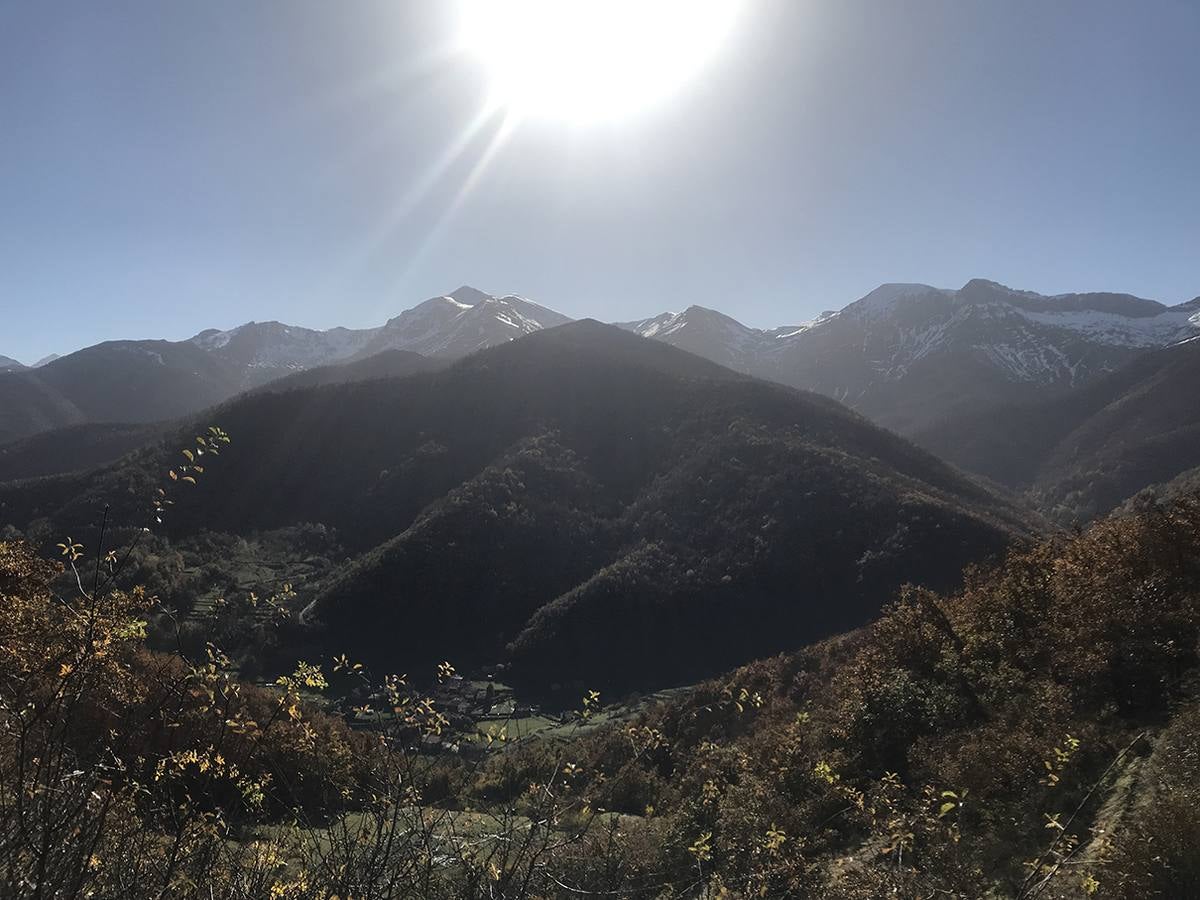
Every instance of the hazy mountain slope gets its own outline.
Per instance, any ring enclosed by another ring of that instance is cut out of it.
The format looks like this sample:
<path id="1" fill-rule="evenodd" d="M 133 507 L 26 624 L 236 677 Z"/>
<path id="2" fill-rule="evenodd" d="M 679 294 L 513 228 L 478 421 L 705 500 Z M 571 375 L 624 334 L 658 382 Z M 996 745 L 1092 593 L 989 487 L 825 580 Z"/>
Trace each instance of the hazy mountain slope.
<path id="1" fill-rule="evenodd" d="M 977 279 L 954 292 L 919 284 L 886 284 L 836 313 L 826 313 L 811 323 L 768 331 L 748 328 L 724 316 L 698 307 L 622 326 L 641 334 L 678 345 L 749 373 L 835 397 L 879 423 L 908 435 L 926 430 L 944 418 L 987 405 L 1027 401 L 1069 391 L 1117 369 L 1143 353 L 1200 332 L 1200 305 L 1193 303 L 1172 307 L 1127 295 L 1103 293 L 1044 296 Z"/>
<path id="2" fill-rule="evenodd" d="M 0 439 L 9 440 L 52 429 L 88 422 L 143 423 L 177 418 L 222 401 L 244 387 L 244 373 L 232 369 L 221 360 L 190 342 L 146 341 L 115 341 L 99 344 L 58 359 L 34 370 L 0 375 L 0 395 L 5 399 L 0 412 Z"/>
<path id="3" fill-rule="evenodd" d="M 306 619 L 323 627 L 308 636 L 319 653 L 336 648 L 390 671 L 446 657 L 464 665 L 500 659 L 513 640 L 518 677 L 535 684 L 547 674 L 539 660 L 563 660 L 563 678 L 593 672 L 598 646 L 632 662 L 607 676 L 609 684 L 645 685 L 695 675 L 861 622 L 874 613 L 903 580 L 942 584 L 956 580 L 963 562 L 991 555 L 1031 524 L 1027 515 L 934 458 L 828 399 L 745 377 L 668 346 L 585 320 L 469 356 L 446 370 L 414 376 L 246 395 L 208 414 L 234 437 L 199 489 L 183 493 L 167 519 L 170 532 L 235 531 L 318 521 L 335 527 L 347 548 L 364 554 L 312 603 Z M 0 506 L 16 524 L 46 515 L 60 532 L 85 534 L 106 501 L 125 522 L 171 462 L 170 452 L 151 448 L 90 478 L 68 477 L 0 488 Z M 636 654 L 637 641 L 650 634 L 663 636 L 664 654 L 653 660 Z M 635 562 L 662 559 L 662 568 Z"/>
<path id="4" fill-rule="evenodd" d="M 147 341 L 112 341 L 93 346 L 61 358 L 37 370 L 33 377 L 69 399 L 89 422 L 145 422 L 175 418 L 225 399 L 243 387 L 242 372 L 233 371 L 220 360 L 189 342 Z"/>
<path id="5" fill-rule="evenodd" d="M 35 372 L 26 371 L 0 372 L 0 443 L 42 431 L 85 421 L 85 415 L 74 403 L 55 389 L 38 378 Z"/>
<path id="6" fill-rule="evenodd" d="M 1032 493 L 1041 507 L 1063 519 L 1066 515 L 1086 519 L 1109 510 L 1144 487 L 1169 480 L 1200 463 L 1200 406 L 1195 391 L 1200 382 L 1200 342 L 1195 341 L 1155 354 L 1157 369 L 1099 410 L 1059 442 L 1041 467 Z"/>
<path id="7" fill-rule="evenodd" d="M 1168 480 L 1200 463 L 1200 406 L 1194 393 L 1200 382 L 1200 341 L 1194 340 L 1144 355 L 1123 368 L 1065 396 L 1037 403 L 988 407 L 974 414 L 951 418 L 914 436 L 919 443 L 958 465 L 1018 489 L 1030 488 L 1040 507 L 1060 519 L 1087 518 L 1108 511 L 1145 486 Z"/>
<path id="8" fill-rule="evenodd" d="M 1066 395 L 1036 402 L 985 407 L 973 412 L 947 418 L 914 435 L 915 441 L 940 456 L 969 471 L 975 472 L 1014 488 L 1025 487 L 1037 479 L 1041 470 L 1055 450 L 1071 433 L 1112 404 L 1174 368 L 1172 361 L 1185 359 L 1195 352 L 1190 343 L 1144 354 L 1120 369 Z"/>
<path id="9" fill-rule="evenodd" d="M 24 365 L 16 360 L 6 356 L 0 355 L 0 372 L 18 371 L 26 368 Z"/>

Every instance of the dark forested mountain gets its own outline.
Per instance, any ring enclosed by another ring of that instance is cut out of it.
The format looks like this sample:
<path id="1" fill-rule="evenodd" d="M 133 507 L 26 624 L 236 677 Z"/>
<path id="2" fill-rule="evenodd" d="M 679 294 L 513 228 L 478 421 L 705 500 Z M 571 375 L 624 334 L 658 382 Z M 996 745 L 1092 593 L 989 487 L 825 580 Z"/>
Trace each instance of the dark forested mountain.
<path id="1" fill-rule="evenodd" d="M 906 581 L 945 586 L 956 582 L 964 564 L 989 556 L 1032 525 L 1026 514 L 933 457 L 826 398 L 748 378 L 683 351 L 585 320 L 474 354 L 440 372 L 247 395 L 210 413 L 235 442 L 168 515 L 169 530 L 246 532 L 314 521 L 332 526 L 356 557 L 314 598 L 304 617 L 321 648 L 350 652 L 384 670 L 403 670 L 445 657 L 465 665 L 510 658 L 516 679 L 539 687 L 578 680 L 631 688 L 684 680 L 864 622 Z M 122 521 L 134 520 L 172 460 L 166 442 L 95 474 L 0 487 L 0 512 L 19 527 L 42 517 L 62 532 L 84 534 L 107 502 Z"/>
<path id="2" fill-rule="evenodd" d="M 1107 511 L 1146 486 L 1167 481 L 1200 463 L 1200 406 L 1196 392 L 1200 382 L 1200 340 L 1195 339 L 1141 356 L 1125 367 L 1065 396 L 1039 402 L 995 407 L 944 421 L 914 436 L 919 443 L 960 466 L 1016 489 L 1029 489 L 1040 507 L 1061 520 L 1086 519 Z"/>
<path id="3" fill-rule="evenodd" d="M 0 482 L 80 471 L 103 465 L 158 439 L 176 426 L 164 423 L 125 424 L 118 423 L 98 423 L 66 426 L 0 445 Z"/>
<path id="4" fill-rule="evenodd" d="M 955 292 L 918 284 L 886 284 L 837 313 L 826 313 L 813 322 L 766 332 L 745 327 L 727 317 L 698 307 L 622 326 L 642 334 L 680 346 L 749 373 L 832 396 L 887 427 L 909 436 L 956 412 L 997 403 L 1033 399 L 1079 387 L 1146 352 L 1200 333 L 1200 302 L 1171 307 L 1125 294 L 1098 293 L 1045 296 L 976 279 Z"/>
<path id="5" fill-rule="evenodd" d="M 0 373 L 21 370 L 27 368 L 16 360 L 6 356 L 0 355 Z"/>
<path id="6" fill-rule="evenodd" d="M 340 362 L 358 361 L 386 350 L 403 350 L 449 359 L 566 321 L 565 317 L 516 296 L 494 298 L 467 286 L 445 297 L 434 298 L 376 328 L 355 330 L 340 328 L 320 331 L 272 322 L 252 322 L 227 331 L 207 330 L 186 341 L 116 341 L 103 343 L 51 361 L 35 369 L 0 370 L 0 443 L 69 424 L 122 422 L 141 423 L 179 418 L 291 373 Z"/>
<path id="7" fill-rule="evenodd" d="M 28 437 L 0 443 L 0 482 L 78 471 L 103 465 L 145 445 L 155 442 L 178 428 L 178 420 L 142 423 L 99 422 L 69 425 L 38 432 Z M 405 350 L 386 350 L 361 359 L 303 370 L 269 382 L 254 390 L 276 392 L 298 388 L 382 378 L 393 378 L 437 369 L 448 363 Z"/>

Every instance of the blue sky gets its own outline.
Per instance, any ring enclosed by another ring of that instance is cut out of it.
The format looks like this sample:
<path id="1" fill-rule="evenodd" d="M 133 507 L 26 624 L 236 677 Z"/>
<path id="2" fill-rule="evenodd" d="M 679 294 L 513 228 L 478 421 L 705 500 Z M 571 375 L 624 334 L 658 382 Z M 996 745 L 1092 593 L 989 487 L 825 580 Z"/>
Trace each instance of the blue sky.
<path id="1" fill-rule="evenodd" d="M 116 337 L 186 337 L 202 329 L 271 318 L 314 327 L 374 325 L 427 297 L 468 283 L 496 293 L 517 292 L 573 315 L 620 321 L 699 303 L 762 326 L 795 322 L 843 305 L 884 281 L 922 281 L 953 288 L 978 275 L 1040 292 L 1115 289 L 1175 304 L 1200 292 L 1200 3 L 983 0 L 749 0 L 725 49 L 682 92 L 627 119 L 585 127 L 549 121 L 526 122 L 470 177 L 500 122 L 487 122 L 450 164 L 439 167 L 482 108 L 488 85 L 472 60 L 445 53 L 454 23 L 444 3 L 297 0 L 0 2 L 0 352 L 26 361 Z"/>

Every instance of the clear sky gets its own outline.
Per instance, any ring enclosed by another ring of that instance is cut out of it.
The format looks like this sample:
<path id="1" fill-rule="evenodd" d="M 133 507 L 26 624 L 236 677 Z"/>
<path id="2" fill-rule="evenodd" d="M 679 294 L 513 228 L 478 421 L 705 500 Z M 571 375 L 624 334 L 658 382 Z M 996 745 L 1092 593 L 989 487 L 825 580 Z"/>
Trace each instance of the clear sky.
<path id="1" fill-rule="evenodd" d="M 487 152 L 501 124 L 497 115 L 470 132 L 489 91 L 475 60 L 449 52 L 454 22 L 447 3 L 313 0 L 0 0 L 0 353 L 26 360 L 118 337 L 186 337 L 202 329 L 270 318 L 313 327 L 375 325 L 418 301 L 468 283 L 494 293 L 520 293 L 572 315 L 620 321 L 698 302 L 762 327 L 794 322 L 843 305 L 884 281 L 921 281 L 954 288 L 977 275 L 1037 291 L 1116 290 L 1176 303 L 1200 294 L 1200 4 L 1194 0 L 826 0 L 748 0 L 720 53 L 679 92 L 630 116 L 596 125 L 526 120 Z"/>

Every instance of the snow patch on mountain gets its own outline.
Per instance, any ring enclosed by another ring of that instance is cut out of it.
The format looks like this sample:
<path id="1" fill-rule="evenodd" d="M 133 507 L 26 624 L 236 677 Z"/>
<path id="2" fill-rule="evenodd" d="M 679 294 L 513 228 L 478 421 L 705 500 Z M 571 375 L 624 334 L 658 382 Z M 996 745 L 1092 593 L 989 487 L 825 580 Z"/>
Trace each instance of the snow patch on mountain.
<path id="1" fill-rule="evenodd" d="M 275 322 L 252 322 L 227 330 L 209 329 L 189 339 L 191 343 L 255 374 L 250 380 L 261 383 L 264 370 L 294 371 L 363 358 L 391 349 L 401 349 L 432 356 L 458 356 L 568 321 L 567 317 L 518 296 L 495 297 L 465 285 L 450 294 L 430 299 L 397 315 L 378 328 L 358 329 L 337 328 L 321 331 Z"/>
<path id="2" fill-rule="evenodd" d="M 821 327 L 854 328 L 872 368 L 886 379 L 902 379 L 915 363 L 943 349 L 953 352 L 971 350 L 989 360 L 1004 376 L 1016 381 L 1075 384 L 1082 378 L 1111 368 L 1101 359 L 1090 367 L 1082 365 L 1083 348 L 1099 349 L 1140 350 L 1164 346 L 1200 331 L 1200 313 L 1121 294 L 1071 294 L 1045 296 L 976 278 L 957 292 L 912 284 L 886 284 L 796 338 L 813 340 Z M 857 326 L 849 326 L 847 318 L 857 321 Z"/>
<path id="3" fill-rule="evenodd" d="M 402 313 L 374 331 L 368 343 L 354 357 L 361 358 L 386 350 L 399 349 L 420 353 L 427 356 L 457 357 L 543 329 L 566 323 L 570 318 L 517 295 L 494 297 L 464 286 L 450 295 L 432 298 Z"/>
<path id="4" fill-rule="evenodd" d="M 736 369 L 798 386 L 816 389 L 853 404 L 873 394 L 873 384 L 901 382 L 919 367 L 967 372 L 1020 385 L 1073 386 L 1122 365 L 1134 353 L 1163 346 L 1200 334 L 1200 299 L 1173 307 L 1125 294 L 1106 293 L 1047 295 L 1013 289 L 986 279 L 973 279 L 956 291 L 918 283 L 886 283 L 839 311 L 823 313 L 811 322 L 766 331 L 747 327 L 723 314 L 697 307 L 618 325 L 646 337 L 661 340 Z M 947 384 L 948 393 L 961 389 Z"/>
<path id="5" fill-rule="evenodd" d="M 882 285 L 845 308 L 841 313 L 854 315 L 865 318 L 885 318 L 893 315 L 909 301 L 914 298 L 935 295 L 951 296 L 952 292 L 944 291 L 925 284 L 913 283 L 890 283 Z"/>
<path id="6" fill-rule="evenodd" d="M 244 326 L 240 326 L 230 330 L 222 331 L 215 329 L 208 329 L 199 333 L 190 339 L 192 343 L 206 350 L 216 350 L 225 347 L 235 334 L 245 327 L 252 326 L 256 323 L 251 322 Z"/>
<path id="7" fill-rule="evenodd" d="M 1021 314 L 1031 321 L 1052 328 L 1065 329 L 1086 337 L 1092 341 L 1109 345 L 1136 348 L 1160 347 L 1177 339 L 1191 327 L 1200 327 L 1200 313 L 1190 316 L 1184 311 L 1177 312 L 1167 309 L 1152 317 L 1132 317 L 1093 310 L 1082 310 L 1037 312 L 1021 310 Z"/>

